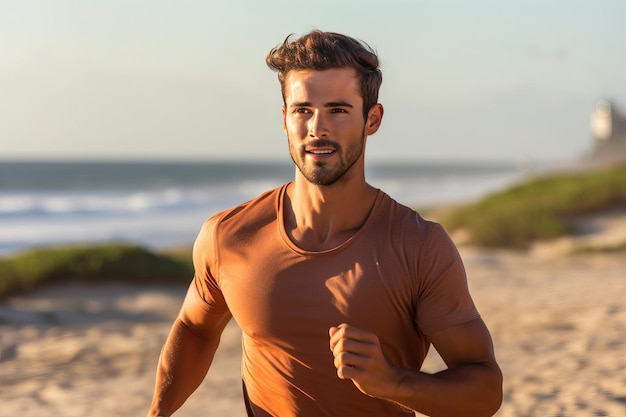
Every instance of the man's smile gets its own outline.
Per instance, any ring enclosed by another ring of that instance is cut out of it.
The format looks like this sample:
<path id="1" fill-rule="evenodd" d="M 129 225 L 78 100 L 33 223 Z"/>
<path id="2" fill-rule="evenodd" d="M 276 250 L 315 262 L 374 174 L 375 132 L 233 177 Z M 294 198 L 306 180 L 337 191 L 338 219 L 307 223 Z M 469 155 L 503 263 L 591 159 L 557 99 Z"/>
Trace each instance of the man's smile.
<path id="1" fill-rule="evenodd" d="M 308 150 L 305 152 L 317 155 L 321 155 L 330 154 L 334 153 L 336 151 L 333 149 L 316 149 L 312 150 Z"/>

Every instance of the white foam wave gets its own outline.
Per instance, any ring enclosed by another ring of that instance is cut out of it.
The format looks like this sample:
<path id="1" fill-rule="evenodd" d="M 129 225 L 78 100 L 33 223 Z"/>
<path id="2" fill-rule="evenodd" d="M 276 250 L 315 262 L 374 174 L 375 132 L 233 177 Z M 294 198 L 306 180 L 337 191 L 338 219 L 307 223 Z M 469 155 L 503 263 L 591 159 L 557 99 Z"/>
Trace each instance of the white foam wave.
<path id="1" fill-rule="evenodd" d="M 211 201 L 213 193 L 204 193 L 198 190 L 165 189 L 153 191 L 107 192 L 85 192 L 81 193 L 53 192 L 48 192 L 32 194 L 20 193 L 6 193 L 0 194 L 0 216 L 35 215 L 89 214 L 106 213 L 114 214 L 119 213 L 143 213 L 158 210 L 170 209 L 179 207 L 199 205 Z"/>

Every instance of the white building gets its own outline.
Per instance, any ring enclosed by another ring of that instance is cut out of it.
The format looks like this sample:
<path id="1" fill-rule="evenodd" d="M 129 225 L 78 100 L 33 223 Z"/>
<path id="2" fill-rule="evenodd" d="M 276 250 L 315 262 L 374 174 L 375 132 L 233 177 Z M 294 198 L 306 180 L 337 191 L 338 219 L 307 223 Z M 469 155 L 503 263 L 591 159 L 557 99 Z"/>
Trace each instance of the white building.
<path id="1" fill-rule="evenodd" d="M 599 100 L 591 114 L 590 121 L 590 127 L 592 136 L 594 140 L 592 151 L 584 159 L 602 163 L 622 162 L 626 161 L 626 115 L 620 113 L 614 104 L 607 100 Z"/>

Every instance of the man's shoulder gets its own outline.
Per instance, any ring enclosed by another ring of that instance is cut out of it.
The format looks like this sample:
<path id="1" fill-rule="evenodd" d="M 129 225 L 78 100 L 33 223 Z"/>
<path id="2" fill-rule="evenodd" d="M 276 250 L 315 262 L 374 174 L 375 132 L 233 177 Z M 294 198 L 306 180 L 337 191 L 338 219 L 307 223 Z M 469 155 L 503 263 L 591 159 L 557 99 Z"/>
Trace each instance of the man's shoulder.
<path id="1" fill-rule="evenodd" d="M 417 210 L 397 201 L 386 193 L 382 192 L 382 195 L 379 215 L 384 218 L 401 227 L 414 227 L 426 231 L 435 228 L 441 228 L 441 225 L 435 221 L 424 218 Z"/>
<path id="2" fill-rule="evenodd" d="M 277 213 L 279 197 L 285 185 L 284 185 L 265 192 L 250 200 L 236 206 L 218 212 L 211 216 L 204 224 L 202 233 L 209 233 L 214 235 L 219 230 L 220 232 L 233 233 L 238 230 L 252 230 L 262 224 L 273 221 L 277 218 Z"/>

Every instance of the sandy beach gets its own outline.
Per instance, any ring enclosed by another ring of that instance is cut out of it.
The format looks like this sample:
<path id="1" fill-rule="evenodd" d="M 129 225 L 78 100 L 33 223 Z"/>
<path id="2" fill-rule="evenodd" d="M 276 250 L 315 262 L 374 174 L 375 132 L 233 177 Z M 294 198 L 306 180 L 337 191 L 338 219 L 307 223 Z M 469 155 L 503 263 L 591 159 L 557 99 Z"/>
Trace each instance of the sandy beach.
<path id="1" fill-rule="evenodd" d="M 545 247 L 527 252 L 515 252 L 461 247 L 475 301 L 493 335 L 497 356 L 505 375 L 504 402 L 497 416 L 602 416 L 623 417 L 626 413 L 626 258 L 625 253 L 568 255 Z M 120 284 L 94 286 L 63 284 L 7 299 L 0 306 L 0 417 L 111 417 L 145 416 L 151 399 L 158 354 L 182 300 L 185 288 L 162 286 L 142 287 Z M 213 366 L 201 387 L 176 414 L 182 416 L 240 417 L 245 415 L 241 399 L 239 330 L 232 322 L 227 328 Z M 423 368 L 431 373 L 441 368 L 441 360 L 431 354 Z"/>

